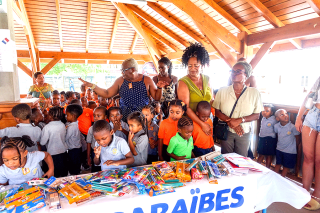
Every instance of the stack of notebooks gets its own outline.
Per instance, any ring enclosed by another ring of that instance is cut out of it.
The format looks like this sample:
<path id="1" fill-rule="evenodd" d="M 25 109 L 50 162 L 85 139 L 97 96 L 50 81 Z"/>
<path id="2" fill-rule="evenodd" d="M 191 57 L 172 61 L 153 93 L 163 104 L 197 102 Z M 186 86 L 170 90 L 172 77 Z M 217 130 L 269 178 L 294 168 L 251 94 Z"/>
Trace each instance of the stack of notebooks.
<path id="1" fill-rule="evenodd" d="M 229 162 L 232 167 L 233 167 L 234 171 L 240 174 L 248 174 L 249 170 L 251 171 L 258 172 L 262 172 L 262 171 L 256 168 L 253 163 L 251 159 L 246 157 L 229 157 L 229 156 L 225 158 L 229 161 Z"/>

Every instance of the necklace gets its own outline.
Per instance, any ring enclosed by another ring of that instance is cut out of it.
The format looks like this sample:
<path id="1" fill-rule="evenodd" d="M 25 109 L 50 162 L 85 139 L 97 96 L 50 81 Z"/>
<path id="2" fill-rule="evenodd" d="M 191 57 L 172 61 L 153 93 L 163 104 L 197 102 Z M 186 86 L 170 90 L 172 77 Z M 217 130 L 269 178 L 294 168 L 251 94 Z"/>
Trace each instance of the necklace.
<path id="1" fill-rule="evenodd" d="M 133 87 L 131 82 L 129 83 L 128 84 L 129 89 L 132 89 Z"/>

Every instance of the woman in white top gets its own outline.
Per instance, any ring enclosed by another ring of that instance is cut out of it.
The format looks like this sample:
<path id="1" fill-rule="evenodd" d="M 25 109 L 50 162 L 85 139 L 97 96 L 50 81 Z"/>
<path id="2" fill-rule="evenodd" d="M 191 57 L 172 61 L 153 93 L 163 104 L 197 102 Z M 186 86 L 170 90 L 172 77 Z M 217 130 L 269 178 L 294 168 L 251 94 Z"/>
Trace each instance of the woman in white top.
<path id="1" fill-rule="evenodd" d="M 320 139 L 319 135 L 320 129 L 320 96 L 319 92 L 320 86 L 320 76 L 311 89 L 311 90 L 305 99 L 300 108 L 297 116 L 295 125 L 297 130 L 302 133 L 302 142 L 304 158 L 302 170 L 302 180 L 303 186 L 306 190 L 310 190 L 313 179 L 315 179 L 315 185 L 314 190 L 311 201 L 303 207 L 309 210 L 316 210 L 320 209 Z M 315 105 L 311 108 L 303 121 L 303 116 L 306 110 L 305 104 L 307 101 L 307 99 L 312 96 L 314 104 Z"/>
<path id="2" fill-rule="evenodd" d="M 256 88 L 246 87 L 245 82 L 252 72 L 252 68 L 250 64 L 241 61 L 235 64 L 232 69 L 231 78 L 233 82 L 231 86 L 221 88 L 218 92 L 212 106 L 215 110 L 216 116 L 221 120 L 228 124 L 229 130 L 227 140 L 219 140 L 221 144 L 222 153 L 229 153 L 234 152 L 247 157 L 250 139 L 250 122 L 259 119 L 260 113 L 263 109 L 260 93 Z M 231 112 L 236 100 L 238 100 L 237 104 L 231 117 L 230 116 Z M 243 91 L 243 94 L 240 96 Z"/>

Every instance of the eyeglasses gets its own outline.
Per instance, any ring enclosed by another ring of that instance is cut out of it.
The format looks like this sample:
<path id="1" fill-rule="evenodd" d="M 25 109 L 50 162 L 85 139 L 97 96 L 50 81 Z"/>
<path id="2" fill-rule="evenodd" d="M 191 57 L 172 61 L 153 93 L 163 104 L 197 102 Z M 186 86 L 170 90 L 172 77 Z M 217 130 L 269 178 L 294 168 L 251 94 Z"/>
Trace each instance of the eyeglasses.
<path id="1" fill-rule="evenodd" d="M 131 67 L 126 69 L 121 69 L 122 72 L 125 72 L 130 69 L 134 68 L 135 67 Z"/>
<path id="2" fill-rule="evenodd" d="M 234 74 L 238 75 L 239 74 L 245 73 L 245 72 L 239 69 L 235 70 L 231 70 L 231 73 Z"/>

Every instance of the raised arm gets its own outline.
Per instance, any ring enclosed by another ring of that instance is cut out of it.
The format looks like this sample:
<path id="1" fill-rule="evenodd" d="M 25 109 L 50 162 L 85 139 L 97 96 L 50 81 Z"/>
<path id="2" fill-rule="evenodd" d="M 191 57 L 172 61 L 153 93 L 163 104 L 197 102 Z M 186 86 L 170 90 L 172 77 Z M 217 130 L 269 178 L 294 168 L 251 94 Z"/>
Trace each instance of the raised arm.
<path id="1" fill-rule="evenodd" d="M 108 90 L 98 87 L 99 86 L 95 86 L 93 89 L 98 95 L 103 97 L 108 98 L 112 97 L 118 94 L 119 93 L 119 89 L 123 82 L 123 78 L 121 77 L 119 77 L 110 88 L 106 89 Z M 82 82 L 83 82 L 84 85 L 88 87 L 91 87 L 95 84 L 93 84 L 84 80 L 80 78 L 78 79 Z"/>

